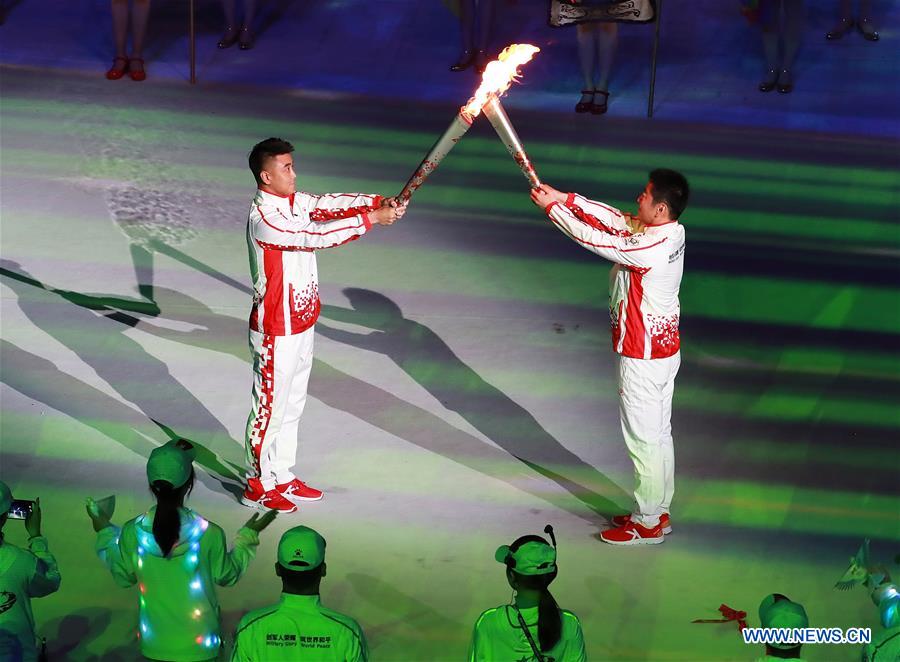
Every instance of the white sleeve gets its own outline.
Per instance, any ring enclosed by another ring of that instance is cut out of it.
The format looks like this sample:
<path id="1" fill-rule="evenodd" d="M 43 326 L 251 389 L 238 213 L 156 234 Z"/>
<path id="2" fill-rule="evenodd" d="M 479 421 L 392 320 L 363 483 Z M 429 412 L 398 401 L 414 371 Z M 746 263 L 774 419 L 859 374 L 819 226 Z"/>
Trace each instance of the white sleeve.
<path id="1" fill-rule="evenodd" d="M 648 269 L 668 260 L 668 238 L 643 234 L 618 233 L 613 234 L 579 220 L 573 211 L 560 203 L 553 203 L 545 209 L 548 217 L 559 229 L 583 247 L 613 262 L 630 267 Z"/>
<path id="2" fill-rule="evenodd" d="M 564 204 L 579 220 L 611 234 L 633 234 L 628 224 L 628 217 L 619 210 L 603 203 L 589 199 L 576 193 L 569 193 Z"/>
<path id="3" fill-rule="evenodd" d="M 371 223 L 368 216 L 369 210 L 364 211 L 326 223 L 314 222 L 305 214 L 294 219 L 288 219 L 281 210 L 272 205 L 255 205 L 251 211 L 249 220 L 251 236 L 263 249 L 287 251 L 311 251 L 338 246 L 358 238 L 370 229 Z"/>
<path id="4" fill-rule="evenodd" d="M 305 193 L 297 193 L 297 202 L 309 216 L 311 221 L 319 223 L 349 218 L 373 211 L 379 208 L 383 198 L 379 195 L 355 193 L 337 193 L 316 195 Z"/>

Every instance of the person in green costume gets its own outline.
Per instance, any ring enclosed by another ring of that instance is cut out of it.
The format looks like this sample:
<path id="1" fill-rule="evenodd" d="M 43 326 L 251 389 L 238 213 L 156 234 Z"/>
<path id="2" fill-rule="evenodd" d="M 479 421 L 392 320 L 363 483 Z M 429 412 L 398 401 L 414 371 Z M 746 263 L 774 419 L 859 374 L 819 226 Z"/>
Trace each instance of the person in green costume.
<path id="1" fill-rule="evenodd" d="M 192 463 L 197 452 L 191 443 L 179 438 L 153 450 L 147 464 L 148 482 L 157 502 L 156 506 L 126 523 L 121 529 L 110 522 L 111 512 L 105 512 L 90 498 L 86 509 L 97 533 L 96 552 L 112 574 L 114 581 L 122 587 L 139 586 L 139 636 L 142 655 L 153 660 L 189 662 L 216 659 L 221 645 L 220 612 L 215 586 L 232 586 L 240 579 L 255 554 L 260 532 L 274 520 L 276 513 L 271 511 L 260 517 L 256 514 L 239 530 L 233 547 L 229 552 L 223 530 L 183 504 L 193 486 L 194 474 Z"/>
<path id="2" fill-rule="evenodd" d="M 298 526 L 285 531 L 279 543 L 275 571 L 282 581 L 282 594 L 278 604 L 251 611 L 241 620 L 236 631 L 232 662 L 249 662 L 314 661 L 321 662 L 365 662 L 368 658 L 368 646 L 361 628 L 355 619 L 322 606 L 320 598 L 320 582 L 326 574 L 325 551 L 326 543 L 321 535 L 310 527 Z"/>
<path id="3" fill-rule="evenodd" d="M 559 607 L 548 588 L 557 576 L 556 551 L 552 528 L 548 525 L 545 529 L 553 541 L 553 547 L 541 536 L 529 535 L 520 537 L 511 544 L 499 547 L 495 554 L 496 560 L 506 566 L 507 580 L 515 592 L 513 603 L 486 610 L 476 621 L 469 653 L 469 662 L 483 662 L 503 660 L 515 660 L 521 662 L 584 662 L 586 658 L 581 623 L 575 614 Z"/>

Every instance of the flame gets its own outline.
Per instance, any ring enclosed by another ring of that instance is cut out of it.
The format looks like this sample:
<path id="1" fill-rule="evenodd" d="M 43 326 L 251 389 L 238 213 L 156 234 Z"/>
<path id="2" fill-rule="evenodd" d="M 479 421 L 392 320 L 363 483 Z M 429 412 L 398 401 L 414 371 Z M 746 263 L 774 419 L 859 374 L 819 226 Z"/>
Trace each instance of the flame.
<path id="1" fill-rule="evenodd" d="M 531 60 L 536 53 L 540 51 L 538 47 L 528 44 L 512 44 L 504 49 L 497 59 L 488 63 L 482 76 L 482 83 L 467 104 L 461 109 L 463 113 L 474 119 L 481 111 L 491 94 L 501 96 L 520 75 L 517 69 Z"/>

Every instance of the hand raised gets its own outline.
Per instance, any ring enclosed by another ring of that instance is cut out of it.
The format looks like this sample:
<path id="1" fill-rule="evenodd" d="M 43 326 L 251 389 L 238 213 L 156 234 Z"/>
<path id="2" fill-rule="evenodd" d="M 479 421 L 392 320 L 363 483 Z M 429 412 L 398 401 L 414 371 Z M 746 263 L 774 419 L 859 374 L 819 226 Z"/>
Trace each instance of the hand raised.
<path id="1" fill-rule="evenodd" d="M 406 208 L 406 204 L 399 204 L 396 206 L 383 206 L 375 211 L 370 213 L 370 220 L 374 223 L 379 225 L 388 226 L 401 218 L 405 214 Z"/>
<path id="2" fill-rule="evenodd" d="M 26 531 L 30 538 L 41 536 L 41 530 L 42 514 L 40 506 L 40 500 L 38 496 L 35 500 L 34 506 L 24 522 Z"/>
<path id="3" fill-rule="evenodd" d="M 88 515 L 91 520 L 95 532 L 98 532 L 110 525 L 110 521 L 108 517 L 99 511 L 99 509 L 96 503 L 92 498 L 88 498 L 86 504 L 86 510 Z"/>
<path id="4" fill-rule="evenodd" d="M 252 517 L 246 522 L 244 526 L 258 533 L 262 531 L 272 523 L 276 518 L 278 512 L 274 510 L 270 510 L 261 516 L 257 513 L 254 513 Z"/>
<path id="5" fill-rule="evenodd" d="M 556 201 L 555 190 L 546 185 L 542 185 L 531 190 L 530 196 L 535 205 L 545 210 L 550 204 Z"/>

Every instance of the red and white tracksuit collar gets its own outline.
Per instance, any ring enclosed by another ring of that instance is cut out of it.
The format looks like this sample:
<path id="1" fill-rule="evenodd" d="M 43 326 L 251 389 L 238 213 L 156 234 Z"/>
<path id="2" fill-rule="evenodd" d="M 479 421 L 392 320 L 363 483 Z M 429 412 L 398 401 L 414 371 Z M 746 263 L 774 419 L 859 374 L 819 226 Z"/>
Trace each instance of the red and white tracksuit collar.
<path id="1" fill-rule="evenodd" d="M 279 206 L 286 205 L 292 208 L 295 200 L 296 193 L 285 196 L 259 189 L 257 191 L 256 200 L 257 204 L 264 203 Z"/>
<path id="2" fill-rule="evenodd" d="M 648 225 L 644 226 L 644 232 L 657 228 L 667 228 L 673 224 L 678 224 L 678 219 L 673 219 L 662 223 L 652 225 Z"/>

